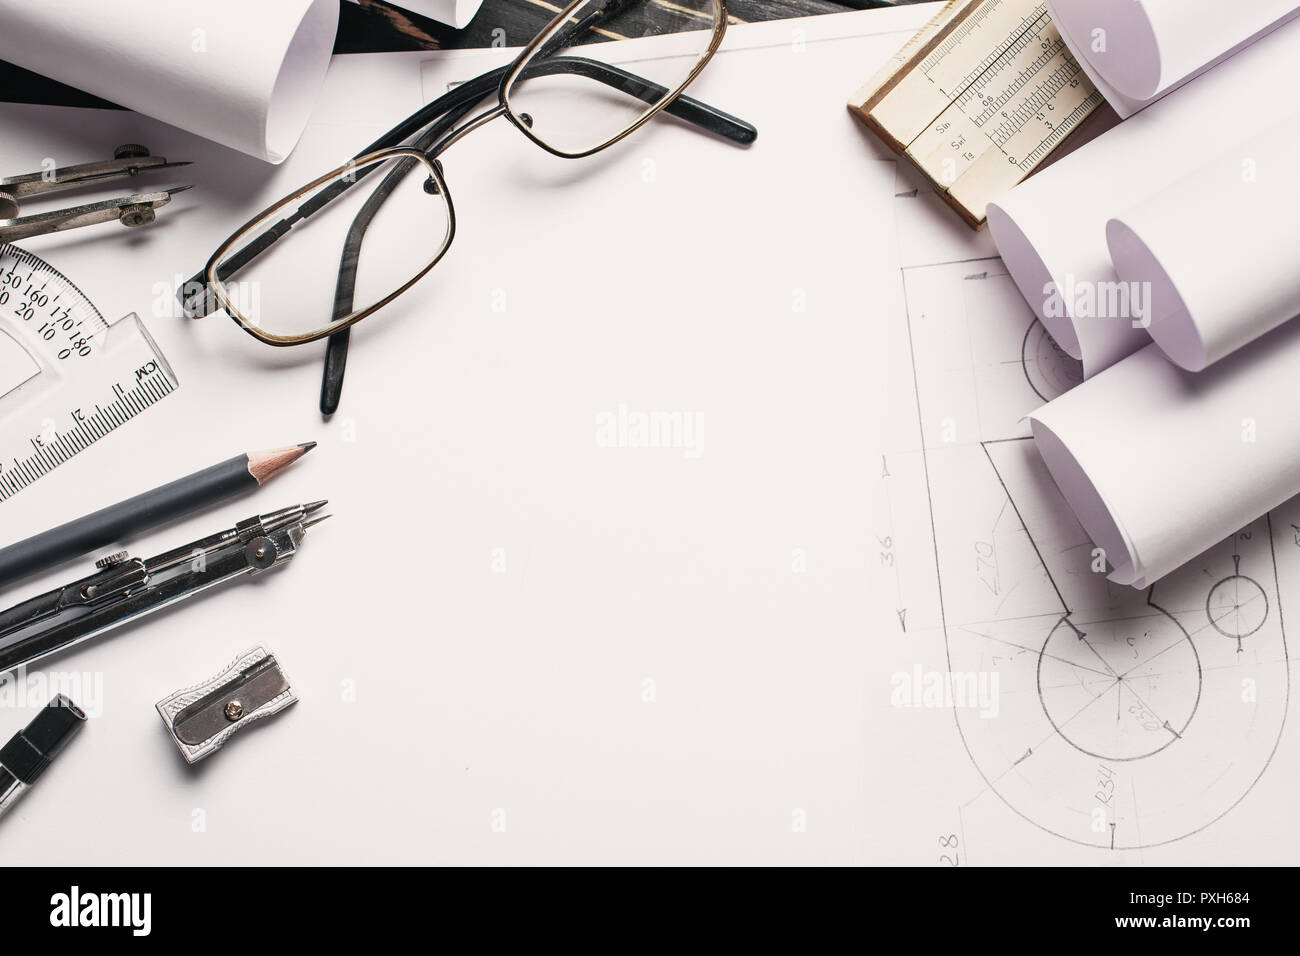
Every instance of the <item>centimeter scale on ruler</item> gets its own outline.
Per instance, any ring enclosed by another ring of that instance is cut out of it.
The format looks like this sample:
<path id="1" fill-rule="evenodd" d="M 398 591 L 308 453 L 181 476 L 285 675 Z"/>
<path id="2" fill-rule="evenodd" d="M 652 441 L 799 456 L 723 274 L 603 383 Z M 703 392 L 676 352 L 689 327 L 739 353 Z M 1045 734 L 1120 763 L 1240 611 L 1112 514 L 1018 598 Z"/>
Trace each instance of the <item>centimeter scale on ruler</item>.
<path id="1" fill-rule="evenodd" d="M 172 370 L 137 316 L 131 314 L 111 324 L 70 280 L 37 256 L 13 245 L 0 244 L 0 503 L 13 496 L 170 394 L 179 384 Z"/>
<path id="2" fill-rule="evenodd" d="M 1041 0 L 962 0 L 949 4 L 891 60 L 890 64 L 850 100 L 849 107 L 897 152 L 911 160 L 973 227 L 983 224 L 986 206 L 1028 175 L 1104 101 L 1073 57 Z"/>
<path id="3" fill-rule="evenodd" d="M 970 132 L 960 128 L 957 113 L 1023 172 L 1064 134 L 1069 113 L 1055 119 L 1043 114 L 1059 112 L 1054 100 L 1064 90 L 1079 87 L 1083 69 L 1069 53 L 1061 35 L 1050 28 L 1051 19 L 1044 6 L 1039 5 L 1030 16 L 1019 16 L 1009 33 L 971 69 L 953 79 L 952 69 L 962 69 L 962 59 L 948 55 L 986 21 L 982 19 L 964 21 L 942 47 L 921 62 L 920 71 L 950 103 L 933 125 L 912 144 L 913 149 L 933 164 L 935 158 L 953 160 L 952 178 L 960 177 L 978 158 L 978 147 L 964 140 Z M 1009 153 L 1007 148 L 1025 128 L 1035 121 L 1042 124 L 1032 144 L 1020 155 Z M 1076 109 L 1088 99 L 1085 95 L 1072 104 Z M 986 4 L 981 10 L 997 9 Z"/>

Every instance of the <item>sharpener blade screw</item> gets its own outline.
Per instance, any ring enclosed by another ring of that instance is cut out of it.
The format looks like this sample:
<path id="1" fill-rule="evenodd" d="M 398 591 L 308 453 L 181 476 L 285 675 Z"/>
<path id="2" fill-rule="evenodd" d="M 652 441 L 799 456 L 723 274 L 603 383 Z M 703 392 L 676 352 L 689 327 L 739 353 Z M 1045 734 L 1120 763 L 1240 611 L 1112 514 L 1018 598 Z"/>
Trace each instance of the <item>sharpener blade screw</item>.
<path id="1" fill-rule="evenodd" d="M 226 704 L 224 711 L 226 718 L 232 722 L 238 721 L 243 715 L 243 710 L 242 703 L 238 700 L 232 700 Z"/>

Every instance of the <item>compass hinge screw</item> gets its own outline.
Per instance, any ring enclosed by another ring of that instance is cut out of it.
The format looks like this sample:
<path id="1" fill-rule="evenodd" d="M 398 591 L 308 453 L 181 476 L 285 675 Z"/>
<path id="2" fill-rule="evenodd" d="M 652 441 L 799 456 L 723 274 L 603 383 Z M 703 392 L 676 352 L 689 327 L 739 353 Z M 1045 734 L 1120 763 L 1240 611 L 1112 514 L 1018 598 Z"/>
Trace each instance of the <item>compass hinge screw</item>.
<path id="1" fill-rule="evenodd" d="M 152 206 L 147 204 L 132 204 L 122 208 L 120 212 L 120 222 L 127 227 L 135 227 L 147 225 L 155 221 L 156 213 Z"/>

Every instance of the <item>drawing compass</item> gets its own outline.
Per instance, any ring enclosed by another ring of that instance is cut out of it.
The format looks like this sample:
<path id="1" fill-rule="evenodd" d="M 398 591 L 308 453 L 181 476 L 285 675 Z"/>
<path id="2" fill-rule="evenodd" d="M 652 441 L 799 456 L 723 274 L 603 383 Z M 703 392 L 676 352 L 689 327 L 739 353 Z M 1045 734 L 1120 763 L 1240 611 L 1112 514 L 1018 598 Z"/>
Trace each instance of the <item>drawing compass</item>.
<path id="1" fill-rule="evenodd" d="M 48 168 L 38 172 L 0 178 L 0 243 L 113 221 L 132 227 L 148 225 L 155 220 L 157 209 L 167 204 L 175 194 L 193 187 L 187 185 L 141 193 L 24 216 L 20 216 L 22 201 L 60 190 L 93 186 L 141 175 L 152 171 L 189 165 L 189 162 L 169 162 L 163 157 L 155 156 L 144 146 L 130 144 L 117 147 L 112 160 L 62 167 Z"/>
<path id="2" fill-rule="evenodd" d="M 309 528 L 329 516 L 315 515 L 327 502 L 319 501 L 252 517 L 234 526 L 147 559 L 133 557 L 124 551 L 98 560 L 95 573 L 0 611 L 0 675 L 37 661 L 168 606 L 186 600 L 224 582 L 259 574 L 290 562 Z"/>

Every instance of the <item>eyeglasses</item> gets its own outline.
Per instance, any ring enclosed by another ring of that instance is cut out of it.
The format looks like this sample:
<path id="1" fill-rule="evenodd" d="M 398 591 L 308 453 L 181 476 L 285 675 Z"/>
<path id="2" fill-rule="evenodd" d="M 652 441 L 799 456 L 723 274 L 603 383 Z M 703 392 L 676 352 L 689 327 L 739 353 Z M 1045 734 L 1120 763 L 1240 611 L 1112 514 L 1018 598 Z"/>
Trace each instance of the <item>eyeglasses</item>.
<path id="1" fill-rule="evenodd" d="M 752 125 L 681 94 L 714 55 L 724 35 L 727 16 L 724 0 L 679 0 L 656 5 L 654 25 L 646 18 L 648 3 L 635 0 L 574 0 L 507 66 L 468 81 L 414 113 L 348 163 L 303 186 L 246 223 L 216 250 L 203 271 L 177 291 L 186 315 L 199 319 L 220 309 L 257 340 L 276 347 L 296 346 L 329 338 L 321 396 L 321 412 L 332 415 L 339 403 L 351 327 L 386 306 L 427 274 L 445 254 L 455 234 L 456 216 L 439 158 L 446 148 L 500 115 L 549 153 L 568 158 L 586 157 L 615 144 L 662 111 L 741 146 L 754 142 L 758 132 Z M 687 54 L 647 61 L 648 76 L 636 76 L 604 60 L 601 42 L 587 45 L 581 57 L 567 52 L 583 41 L 644 36 L 695 29 L 682 35 Z M 339 263 L 334 284 L 322 282 L 322 270 Z M 476 105 L 495 93 L 496 104 L 475 114 Z"/>

